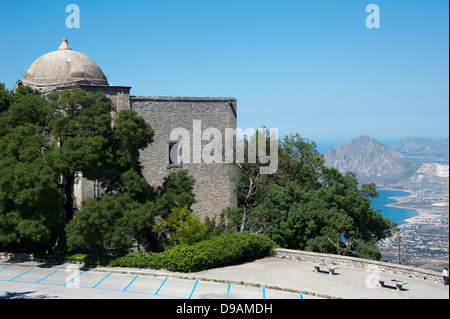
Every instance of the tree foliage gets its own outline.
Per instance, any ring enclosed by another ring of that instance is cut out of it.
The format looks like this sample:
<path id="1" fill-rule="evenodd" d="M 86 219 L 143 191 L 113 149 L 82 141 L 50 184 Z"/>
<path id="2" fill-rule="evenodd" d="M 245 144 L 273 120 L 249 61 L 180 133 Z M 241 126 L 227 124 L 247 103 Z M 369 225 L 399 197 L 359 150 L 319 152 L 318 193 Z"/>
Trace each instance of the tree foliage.
<path id="1" fill-rule="evenodd" d="M 60 211 L 64 199 L 56 184 L 57 174 L 47 161 L 45 153 L 49 143 L 49 133 L 46 127 L 46 120 L 51 114 L 51 110 L 45 99 L 35 92 L 21 88 L 15 93 L 0 88 L 0 109 L 4 111 L 0 113 L 0 247 L 17 251 L 30 250 L 41 251 L 47 247 L 51 247 L 58 236 L 62 221 L 60 217 Z"/>
<path id="2" fill-rule="evenodd" d="M 173 207 L 185 207 L 190 211 L 192 206 L 196 201 L 193 192 L 195 181 L 192 176 L 189 176 L 187 170 L 180 170 L 168 175 L 164 180 L 162 186 L 158 188 L 157 192 L 158 196 L 156 203 L 158 211 L 163 218 L 166 218 L 172 211 Z"/>
<path id="3" fill-rule="evenodd" d="M 391 223 L 371 208 L 371 197 L 377 196 L 375 184 L 359 185 L 354 173 L 342 174 L 334 168 L 327 168 L 324 164 L 323 156 L 317 151 L 315 143 L 304 139 L 298 134 L 290 134 L 280 141 L 278 150 L 279 162 L 278 169 L 275 174 L 258 179 L 257 192 L 253 193 L 250 200 L 246 196 L 250 193 L 252 173 L 259 169 L 258 164 L 245 163 L 239 167 L 235 180 L 238 181 L 236 191 L 240 207 L 226 211 L 229 222 L 238 228 L 240 220 L 247 210 L 246 228 L 252 232 L 266 234 L 283 247 L 328 253 L 348 255 L 380 260 L 381 256 L 374 243 L 390 234 Z"/>
<path id="4" fill-rule="evenodd" d="M 87 179 L 100 181 L 107 192 L 118 195 L 127 194 L 122 201 L 128 204 L 134 201 L 143 203 L 152 191 L 142 176 L 138 155 L 140 150 L 152 142 L 154 132 L 149 125 L 132 110 L 125 110 L 118 113 L 113 126 L 111 114 L 114 105 L 100 92 L 93 94 L 77 88 L 57 92 L 43 96 L 27 87 L 19 86 L 16 92 L 10 92 L 0 85 L 0 246 L 5 249 L 30 251 L 43 250 L 51 250 L 58 240 L 65 241 L 64 225 L 73 218 L 76 211 L 74 205 L 73 186 L 80 173 Z M 104 218 L 117 216 L 117 208 L 125 203 L 113 203 L 113 199 L 107 196 L 97 203 L 89 202 L 86 211 L 100 210 L 93 215 L 98 217 L 95 227 L 105 226 Z M 100 246 L 123 247 L 129 244 L 126 237 L 119 238 L 121 233 L 121 225 L 114 227 L 116 233 L 103 236 L 99 232 L 86 237 L 94 250 Z M 76 246 L 79 240 L 72 236 L 72 244 Z M 90 238 L 99 236 L 101 244 Z"/>
<path id="5" fill-rule="evenodd" d="M 106 193 L 98 199 L 90 199 L 66 227 L 68 250 L 73 251 L 85 251 L 98 252 L 108 250 L 120 253 L 130 249 L 136 242 L 139 249 L 157 251 L 161 250 L 167 245 L 172 245 L 182 243 L 193 243 L 203 238 L 199 233 L 204 226 L 202 221 L 193 214 L 189 208 L 193 198 L 192 190 L 194 181 L 184 170 L 169 174 L 166 178 L 162 188 L 157 190 L 151 189 L 142 177 L 132 171 L 127 171 L 124 175 L 126 189 L 123 193 L 111 194 Z M 166 205 L 172 205 L 172 214 L 167 214 L 165 210 Z M 180 198 L 180 204 L 176 201 L 168 203 L 167 198 Z M 185 198 L 192 199 L 186 202 Z"/>

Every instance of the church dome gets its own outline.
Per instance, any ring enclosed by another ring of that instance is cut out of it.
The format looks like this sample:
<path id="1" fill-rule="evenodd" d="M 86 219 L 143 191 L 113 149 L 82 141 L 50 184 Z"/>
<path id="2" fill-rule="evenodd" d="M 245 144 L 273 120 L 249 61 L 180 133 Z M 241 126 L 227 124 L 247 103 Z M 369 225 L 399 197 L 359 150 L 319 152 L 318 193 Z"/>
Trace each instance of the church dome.
<path id="1" fill-rule="evenodd" d="M 64 38 L 60 47 L 56 50 L 43 55 L 34 62 L 25 73 L 22 83 L 26 85 L 39 86 L 48 86 L 71 85 L 81 84 L 96 85 L 108 85 L 108 81 L 99 66 L 91 59 L 85 55 L 74 50 L 70 47 L 66 38 Z"/>

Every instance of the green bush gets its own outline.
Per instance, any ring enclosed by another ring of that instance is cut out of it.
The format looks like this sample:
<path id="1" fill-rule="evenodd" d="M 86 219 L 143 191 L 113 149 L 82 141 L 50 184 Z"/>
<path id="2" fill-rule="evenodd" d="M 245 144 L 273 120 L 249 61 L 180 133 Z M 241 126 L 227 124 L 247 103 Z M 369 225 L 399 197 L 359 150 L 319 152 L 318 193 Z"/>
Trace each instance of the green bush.
<path id="1" fill-rule="evenodd" d="M 108 264 L 109 266 L 164 269 L 183 272 L 192 272 L 244 262 L 264 257 L 270 253 L 275 244 L 269 237 L 262 235 L 257 235 L 245 232 L 230 234 L 225 234 L 191 245 L 179 245 L 160 253 L 142 253 L 134 254 L 130 253 L 125 256 L 116 258 Z"/>
<path id="2" fill-rule="evenodd" d="M 208 225 L 198 216 L 190 211 L 187 206 L 182 207 L 173 207 L 165 220 L 158 221 L 157 220 L 153 229 L 158 235 L 158 236 L 162 241 L 164 246 L 167 247 L 183 244 L 191 245 L 205 239 L 208 234 Z"/>

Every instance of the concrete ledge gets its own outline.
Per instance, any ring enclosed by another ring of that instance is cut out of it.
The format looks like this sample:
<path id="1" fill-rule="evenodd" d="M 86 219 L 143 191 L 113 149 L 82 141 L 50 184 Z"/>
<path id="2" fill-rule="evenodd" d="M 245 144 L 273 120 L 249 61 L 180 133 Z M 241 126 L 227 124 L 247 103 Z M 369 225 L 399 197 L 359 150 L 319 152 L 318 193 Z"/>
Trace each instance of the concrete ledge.
<path id="1" fill-rule="evenodd" d="M 275 249 L 276 254 L 275 257 L 303 261 L 313 263 L 317 263 L 322 262 L 337 265 L 363 269 L 374 270 L 376 269 L 382 272 L 404 275 L 407 276 L 435 282 L 443 282 L 442 274 L 431 271 L 410 266 L 401 265 L 390 263 L 371 260 L 353 257 L 302 251 L 278 248 L 280 249 Z"/>

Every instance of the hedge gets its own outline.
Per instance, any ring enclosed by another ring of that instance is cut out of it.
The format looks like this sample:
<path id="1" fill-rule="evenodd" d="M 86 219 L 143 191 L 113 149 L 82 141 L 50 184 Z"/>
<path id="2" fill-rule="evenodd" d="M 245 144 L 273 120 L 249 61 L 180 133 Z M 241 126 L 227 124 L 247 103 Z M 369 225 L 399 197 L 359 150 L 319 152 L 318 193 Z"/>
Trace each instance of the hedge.
<path id="1" fill-rule="evenodd" d="M 245 232 L 239 232 L 241 233 L 225 234 L 191 245 L 179 245 L 160 253 L 140 253 L 136 254 L 130 253 L 122 257 L 116 258 L 108 263 L 108 266 L 144 268 L 163 269 L 182 272 L 193 272 L 218 267 L 235 264 L 261 258 L 268 255 L 275 244 L 270 238 L 264 235 L 257 235 Z"/>

